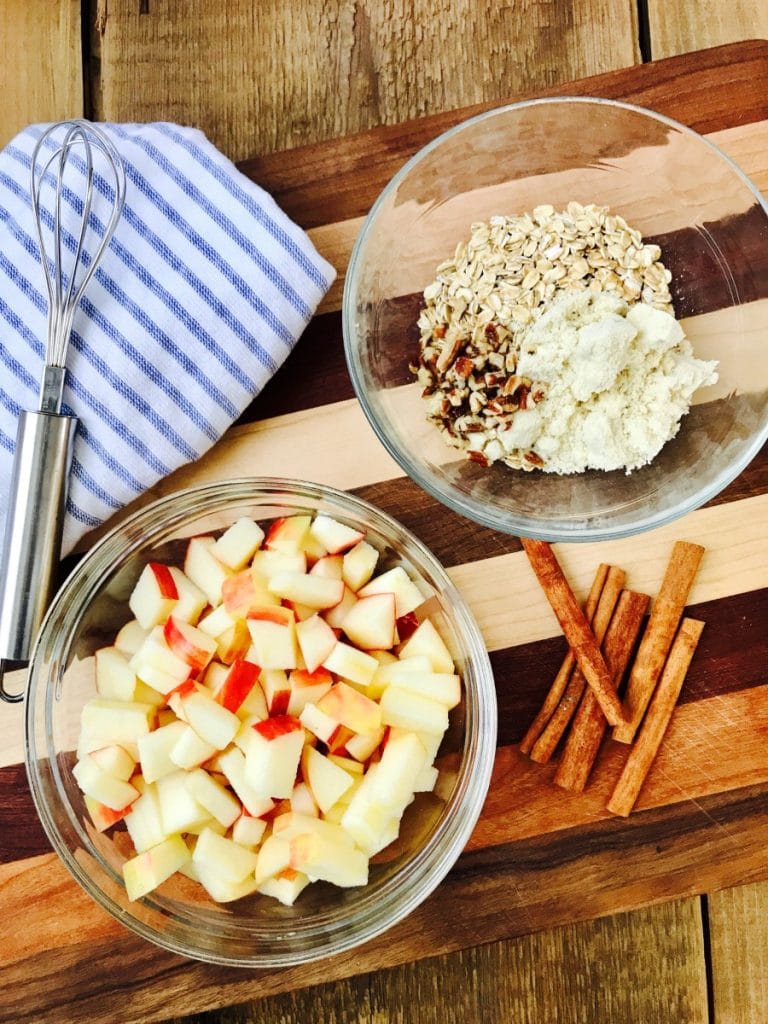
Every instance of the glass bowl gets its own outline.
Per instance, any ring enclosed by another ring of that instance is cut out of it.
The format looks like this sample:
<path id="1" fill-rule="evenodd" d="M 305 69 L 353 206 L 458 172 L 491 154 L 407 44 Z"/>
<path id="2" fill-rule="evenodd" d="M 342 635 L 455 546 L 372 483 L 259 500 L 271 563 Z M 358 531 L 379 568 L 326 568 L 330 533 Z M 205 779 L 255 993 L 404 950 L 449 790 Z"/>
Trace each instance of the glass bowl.
<path id="1" fill-rule="evenodd" d="M 408 162 L 386 187 L 367 217 L 352 254 L 345 286 L 343 320 L 346 357 L 358 399 L 380 440 L 409 476 L 448 507 L 492 529 L 554 541 L 598 540 L 629 535 L 668 523 L 714 497 L 746 467 L 768 437 L 768 361 L 764 339 L 768 290 L 768 208 L 754 185 L 722 151 L 689 128 L 650 111 L 614 101 L 566 97 L 513 104 L 472 118 L 435 139 Z M 426 420 L 426 406 L 408 366 L 418 357 L 418 319 L 424 287 L 434 280 L 436 267 L 470 236 L 470 225 L 498 214 L 519 214 L 545 203 L 561 210 L 571 201 L 608 207 L 662 248 L 662 259 L 673 275 L 670 287 L 675 310 L 699 358 L 719 360 L 719 382 L 696 395 L 678 433 L 648 465 L 631 473 L 590 471 L 567 476 L 510 469 L 502 463 L 481 467 L 444 442 L 437 427 Z"/>
<path id="2" fill-rule="evenodd" d="M 439 562 L 410 532 L 371 505 L 331 488 L 291 480 L 249 479 L 202 486 L 172 495 L 135 513 L 101 540 L 79 564 L 60 591 L 42 627 L 31 665 L 26 725 L 28 775 L 37 810 L 51 842 L 76 880 L 106 910 L 141 936 L 182 955 L 221 964 L 258 967 L 292 965 L 340 952 L 383 932 L 422 902 L 450 869 L 470 836 L 488 789 L 496 741 L 496 700 L 491 666 L 480 631 L 466 605 Z M 320 882 L 306 889 L 291 908 L 258 894 L 229 904 L 213 904 L 199 885 L 177 874 L 142 900 L 129 903 L 122 883 L 121 864 L 131 852 L 127 833 L 98 834 L 91 825 L 72 772 L 82 705 L 95 694 L 93 651 L 111 642 L 117 629 L 132 616 L 125 603 L 145 563 L 155 560 L 178 562 L 187 537 L 221 530 L 245 514 L 261 521 L 305 511 L 322 511 L 354 527 L 366 528 L 368 540 L 380 550 L 380 566 L 404 565 L 427 595 L 424 607 L 442 634 L 463 677 L 463 701 L 453 712 L 440 753 L 440 775 L 435 794 L 420 794 L 404 815 L 400 838 L 372 862 L 368 886 L 344 890 Z"/>

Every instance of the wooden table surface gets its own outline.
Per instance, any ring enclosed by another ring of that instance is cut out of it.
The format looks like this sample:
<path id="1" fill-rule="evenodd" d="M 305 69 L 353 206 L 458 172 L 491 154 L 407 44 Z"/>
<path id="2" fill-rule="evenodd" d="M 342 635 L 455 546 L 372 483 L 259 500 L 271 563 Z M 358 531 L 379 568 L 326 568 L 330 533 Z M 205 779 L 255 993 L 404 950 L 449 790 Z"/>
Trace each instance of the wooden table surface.
<path id="1" fill-rule="evenodd" d="M 419 944 L 418 928 L 429 929 L 430 914 L 336 964 L 249 978 L 241 973 L 189 969 L 156 950 L 129 942 L 87 912 L 79 937 L 67 932 L 67 911 L 77 899 L 30 826 L 30 848 L 8 808 L 20 806 L 19 773 L 0 773 L 0 909 L 14 940 L 0 956 L 1 1021 L 135 1020 L 405 1022 L 457 1021 L 758 1023 L 768 1018 L 768 862 L 764 863 L 766 790 L 762 775 L 733 795 L 716 786 L 700 800 L 701 815 L 690 815 L 682 804 L 644 811 L 619 834 L 628 862 L 624 872 L 599 821 L 583 829 L 578 858 L 564 839 L 549 869 L 531 838 L 524 878 L 540 887 L 537 899 L 502 892 L 507 876 L 494 877 L 494 852 L 511 839 L 487 808 L 485 829 L 501 828 L 501 839 L 487 836 L 441 890 L 456 923 Z M 378 144 L 379 174 L 399 165 L 420 136 L 414 128 L 352 140 L 338 150 L 346 159 L 331 168 L 322 146 L 289 161 L 268 154 L 385 124 L 556 88 L 566 81 L 720 43 L 768 34 L 768 7 L 745 1 L 524 0 L 486 12 L 471 0 L 318 0 L 215 3 L 208 0 L 182 5 L 156 0 L 58 0 L 7 0 L 0 9 L 0 38 L 25 60 L 5 65 L 0 143 L 29 121 L 83 114 L 118 120 L 171 119 L 195 124 L 275 194 L 286 210 L 323 239 L 316 205 L 333 171 L 340 183 L 332 220 L 351 226 L 371 201 L 363 189 L 355 192 L 356 168 Z M 754 44 L 603 79 L 582 90 L 626 96 L 676 115 L 706 133 L 735 131 L 727 140 L 763 190 L 768 189 L 768 144 L 764 127 L 749 129 L 768 117 L 768 44 Z M 296 403 L 286 373 L 265 393 L 252 418 L 300 416 L 328 387 L 333 400 L 347 401 L 333 296 L 311 331 L 320 377 L 317 395 Z M 728 494 L 755 523 L 757 547 L 764 543 L 763 505 L 748 504 L 768 492 L 764 456 Z M 255 434 L 240 426 L 222 446 L 221 456 L 168 486 L 240 465 Z M 724 604 L 765 627 L 765 607 L 754 596 L 765 583 L 748 568 Z M 418 533 L 426 516 L 419 494 L 402 484 L 397 490 L 400 516 Z M 35 981 L 38 952 L 55 944 L 59 927 L 64 944 L 81 940 L 79 952 L 53 971 L 49 952 Z M 383 505 L 390 500 L 385 474 L 345 483 Z M 729 695 L 759 692 L 762 668 L 752 632 L 753 676 Z M 35 895 L 47 886 L 62 914 L 35 914 Z M 711 843 L 712 860 L 692 870 L 687 844 Z M 720 530 L 717 505 L 701 512 L 695 528 Z M 134 955 L 135 975 L 118 964 L 126 949 Z M 337 265 L 347 243 L 343 231 L 336 233 Z M 740 710 L 744 721 L 759 719 L 751 702 Z M 723 601 L 723 592 L 715 590 L 700 600 Z M 590 905 L 574 909 L 580 890 Z M 121 983 L 110 986 L 110 971 L 120 972 Z M 37 887 L 22 884 L 30 868 Z M 93 968 L 83 954 L 93 942 Z M 451 118 L 433 120 L 435 132 Z M 758 720 L 756 742 L 766 735 Z"/>

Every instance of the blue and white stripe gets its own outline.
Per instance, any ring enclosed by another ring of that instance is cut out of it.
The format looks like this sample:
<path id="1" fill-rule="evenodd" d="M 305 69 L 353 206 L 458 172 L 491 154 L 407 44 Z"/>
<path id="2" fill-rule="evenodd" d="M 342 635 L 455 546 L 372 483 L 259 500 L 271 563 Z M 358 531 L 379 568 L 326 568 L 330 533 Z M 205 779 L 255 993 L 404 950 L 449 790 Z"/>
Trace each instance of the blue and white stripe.
<path id="1" fill-rule="evenodd" d="M 73 462 L 64 548 L 69 551 L 82 535 L 176 468 L 202 455 L 253 400 L 289 353 L 336 275 L 332 267 L 319 255 L 304 232 L 283 214 L 269 195 L 246 178 L 196 130 L 169 124 L 103 125 L 120 152 L 127 172 L 126 206 L 112 243 L 74 320 L 64 404 L 80 421 Z M 18 411 L 36 408 L 46 335 L 47 299 L 28 193 L 30 154 L 43 128 L 31 125 L 0 153 L 0 530 L 4 525 Z M 64 252 L 73 252 L 84 185 L 84 162 L 78 158 L 69 165 L 62 207 Z M 99 231 L 106 216 L 110 187 L 98 173 L 91 226 Z M 50 233 L 54 206 L 50 190 L 44 220 Z"/>

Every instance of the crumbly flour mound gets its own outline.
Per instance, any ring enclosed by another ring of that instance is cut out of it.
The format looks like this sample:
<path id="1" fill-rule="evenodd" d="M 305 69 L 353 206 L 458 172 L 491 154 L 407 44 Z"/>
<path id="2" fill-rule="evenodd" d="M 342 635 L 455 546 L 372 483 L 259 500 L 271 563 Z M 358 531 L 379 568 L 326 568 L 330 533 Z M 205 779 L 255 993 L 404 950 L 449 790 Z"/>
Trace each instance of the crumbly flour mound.
<path id="1" fill-rule="evenodd" d="M 696 390 L 717 381 L 716 363 L 696 359 L 679 323 L 669 314 L 644 303 L 630 305 L 610 293 L 595 294 L 585 292 L 557 297 L 521 337 L 516 373 L 538 383 L 544 393 L 540 402 L 516 414 L 506 435 L 499 435 L 504 448 L 528 448 L 540 457 L 543 471 L 566 474 L 588 469 L 613 470 L 622 468 L 629 472 L 650 462 L 675 434 Z"/>

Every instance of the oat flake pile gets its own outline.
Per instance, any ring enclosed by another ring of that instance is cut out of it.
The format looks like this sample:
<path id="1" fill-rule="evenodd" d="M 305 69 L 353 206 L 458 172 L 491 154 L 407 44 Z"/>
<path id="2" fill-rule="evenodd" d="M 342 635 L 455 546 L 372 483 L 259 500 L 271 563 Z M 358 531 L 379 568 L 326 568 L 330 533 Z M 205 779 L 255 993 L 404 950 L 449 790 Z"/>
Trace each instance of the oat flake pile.
<path id="1" fill-rule="evenodd" d="M 662 263 L 658 245 L 644 244 L 641 233 L 603 207 L 572 202 L 561 212 L 546 204 L 519 216 L 497 216 L 472 226 L 471 238 L 437 268 L 435 281 L 424 290 L 425 305 L 419 317 L 420 349 L 418 365 L 413 368 L 428 406 L 428 418 L 437 424 L 449 445 L 467 450 L 469 457 L 485 466 L 500 460 L 512 468 L 567 473 L 589 469 L 634 469 L 650 461 L 667 440 L 674 435 L 696 389 L 716 381 L 715 365 L 694 359 L 691 346 L 674 317 L 669 289 L 671 274 Z M 593 366 L 604 363 L 606 369 L 595 374 Z M 546 312 L 541 330 L 534 326 Z M 591 379 L 595 390 L 584 390 Z"/>

